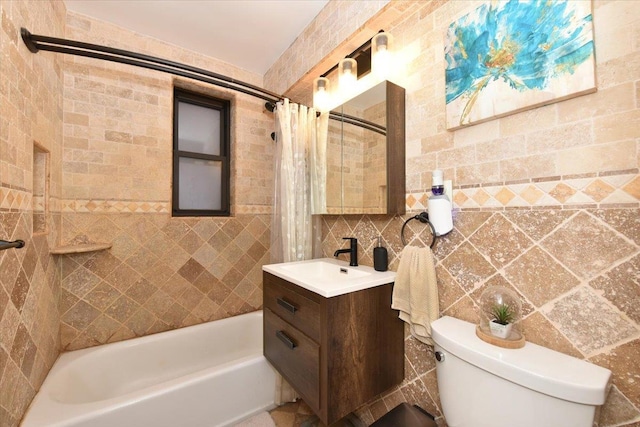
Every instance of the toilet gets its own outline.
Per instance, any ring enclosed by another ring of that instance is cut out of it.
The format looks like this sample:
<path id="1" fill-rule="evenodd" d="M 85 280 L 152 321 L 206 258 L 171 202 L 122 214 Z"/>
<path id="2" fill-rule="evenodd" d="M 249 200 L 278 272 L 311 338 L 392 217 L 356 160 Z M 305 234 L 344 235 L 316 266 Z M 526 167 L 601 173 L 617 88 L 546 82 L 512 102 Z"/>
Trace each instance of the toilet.
<path id="1" fill-rule="evenodd" d="M 446 315 L 432 323 L 432 336 L 435 343 L 436 368 L 438 387 L 443 414 L 449 427 L 592 427 L 597 407 L 604 403 L 609 386 L 611 371 L 576 358 L 528 342 L 521 349 L 506 349 L 484 342 L 476 336 L 475 325 Z"/>

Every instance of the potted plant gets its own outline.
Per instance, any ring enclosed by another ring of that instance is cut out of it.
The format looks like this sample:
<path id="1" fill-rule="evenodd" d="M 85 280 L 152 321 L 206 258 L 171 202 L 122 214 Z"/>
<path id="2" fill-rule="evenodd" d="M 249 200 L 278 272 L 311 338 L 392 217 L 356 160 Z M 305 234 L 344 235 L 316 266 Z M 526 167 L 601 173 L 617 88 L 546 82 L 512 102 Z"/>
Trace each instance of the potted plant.
<path id="1" fill-rule="evenodd" d="M 514 320 L 516 316 L 516 310 L 511 305 L 504 303 L 494 304 L 491 308 L 490 313 L 493 318 L 490 320 L 489 324 L 491 333 L 495 336 L 505 339 L 509 337 Z"/>

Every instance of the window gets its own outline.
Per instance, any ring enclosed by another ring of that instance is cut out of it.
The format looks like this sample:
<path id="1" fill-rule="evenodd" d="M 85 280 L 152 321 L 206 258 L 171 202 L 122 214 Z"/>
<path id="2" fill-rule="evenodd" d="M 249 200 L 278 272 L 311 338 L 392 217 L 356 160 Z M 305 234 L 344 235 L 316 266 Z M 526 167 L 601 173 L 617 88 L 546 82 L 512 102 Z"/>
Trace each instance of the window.
<path id="1" fill-rule="evenodd" d="M 173 173 L 172 216 L 230 216 L 230 102 L 184 91 L 176 88 L 174 92 Z"/>

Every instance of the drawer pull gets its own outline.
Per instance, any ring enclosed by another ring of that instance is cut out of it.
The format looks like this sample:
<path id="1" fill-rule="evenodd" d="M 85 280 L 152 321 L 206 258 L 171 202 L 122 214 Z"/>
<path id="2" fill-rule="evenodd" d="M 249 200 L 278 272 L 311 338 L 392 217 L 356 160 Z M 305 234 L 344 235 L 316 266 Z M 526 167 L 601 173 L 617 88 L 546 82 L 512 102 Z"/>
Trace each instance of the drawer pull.
<path id="1" fill-rule="evenodd" d="M 293 340 L 286 335 L 283 331 L 279 330 L 277 331 L 276 332 L 276 336 L 288 347 L 293 350 L 297 345 L 296 344 Z"/>
<path id="2" fill-rule="evenodd" d="M 277 298 L 277 303 L 282 307 L 293 314 L 297 311 L 297 307 L 296 306 L 281 298 Z"/>

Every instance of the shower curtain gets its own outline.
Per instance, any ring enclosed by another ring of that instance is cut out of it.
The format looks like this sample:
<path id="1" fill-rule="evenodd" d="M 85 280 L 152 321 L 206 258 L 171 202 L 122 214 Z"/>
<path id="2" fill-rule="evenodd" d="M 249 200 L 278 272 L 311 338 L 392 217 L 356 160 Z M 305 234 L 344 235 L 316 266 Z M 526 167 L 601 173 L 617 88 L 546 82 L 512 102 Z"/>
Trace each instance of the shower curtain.
<path id="1" fill-rule="evenodd" d="M 315 109 L 293 103 L 286 99 L 276 104 L 276 147 L 274 159 L 274 200 L 271 230 L 271 263 L 278 263 L 310 259 L 321 254 L 321 218 L 312 214 L 326 213 L 326 150 L 328 127 L 328 113 L 324 113 L 317 117 Z M 275 404 L 279 405 L 297 399 L 297 393 L 281 376 L 277 375 L 275 395 Z"/>
<path id="2" fill-rule="evenodd" d="M 313 214 L 326 213 L 326 150 L 328 126 L 328 113 L 324 113 L 317 117 L 315 109 L 293 103 L 286 99 L 276 104 L 276 149 L 274 165 L 275 189 L 271 233 L 271 261 L 275 263 L 305 260 L 321 254 L 321 226 L 319 217 L 312 217 Z"/>

